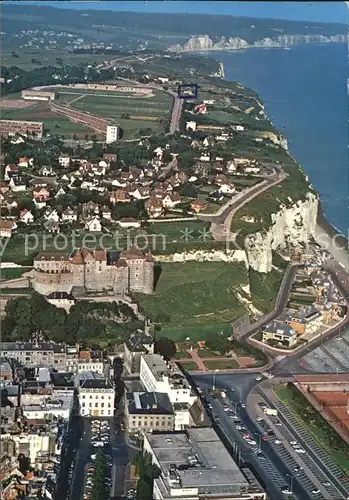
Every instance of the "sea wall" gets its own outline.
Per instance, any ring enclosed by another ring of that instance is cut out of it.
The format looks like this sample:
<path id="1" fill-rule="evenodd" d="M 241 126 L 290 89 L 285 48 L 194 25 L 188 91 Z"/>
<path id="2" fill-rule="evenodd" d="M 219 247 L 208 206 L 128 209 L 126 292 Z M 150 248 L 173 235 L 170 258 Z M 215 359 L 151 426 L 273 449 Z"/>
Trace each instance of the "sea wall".
<path id="1" fill-rule="evenodd" d="M 276 48 L 291 47 L 304 44 L 337 43 L 347 43 L 349 39 L 347 35 L 342 34 L 333 36 L 313 35 L 281 35 L 274 38 L 264 38 L 255 42 L 250 44 L 244 39 L 237 37 L 222 37 L 216 41 L 212 40 L 208 34 L 203 35 L 193 36 L 183 45 L 178 44 L 168 47 L 167 51 L 174 52 L 214 51 L 233 50 L 242 50 L 250 48 Z"/>
<path id="2" fill-rule="evenodd" d="M 257 233 L 246 238 L 245 243 L 248 265 L 253 269 L 262 273 L 268 273 L 272 268 L 272 250 L 283 249 L 289 246 L 296 247 L 301 244 L 308 242 L 310 237 L 314 235 L 316 227 L 318 208 L 318 196 L 312 193 L 308 193 L 304 201 L 299 200 L 294 202 L 290 201 L 290 205 L 288 207 L 281 205 L 279 211 L 272 215 L 272 223 L 266 231 Z"/>

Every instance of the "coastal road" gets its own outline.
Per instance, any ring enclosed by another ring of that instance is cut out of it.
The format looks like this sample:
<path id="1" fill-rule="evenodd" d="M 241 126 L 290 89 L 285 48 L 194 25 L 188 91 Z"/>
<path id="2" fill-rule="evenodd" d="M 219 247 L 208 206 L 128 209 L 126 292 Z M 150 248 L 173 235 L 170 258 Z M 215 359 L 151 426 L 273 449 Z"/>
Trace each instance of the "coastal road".
<path id="1" fill-rule="evenodd" d="M 284 181 L 287 176 L 283 171 L 279 170 L 256 185 L 246 189 L 242 192 L 232 198 L 225 206 L 224 211 L 219 211 L 217 215 L 213 214 L 208 215 L 202 214 L 198 216 L 200 219 L 211 223 L 211 227 L 210 229 L 213 239 L 217 241 L 230 241 L 233 235 L 231 232 L 231 222 L 236 212 L 263 192 Z"/>
<path id="2" fill-rule="evenodd" d="M 257 457 L 258 446 L 249 446 L 242 437 L 243 432 L 238 431 L 232 421 L 227 415 L 223 407 L 219 401 L 206 394 L 206 399 L 208 403 L 212 405 L 212 412 L 209 408 L 208 412 L 214 423 L 214 425 L 220 428 L 234 449 L 237 448 L 241 457 L 246 464 L 250 464 L 253 471 L 264 480 L 264 486 L 271 500 L 280 500 L 287 497 L 281 493 L 281 487 L 289 485 L 290 481 L 289 476 L 292 472 L 275 453 L 272 448 L 268 443 L 260 442 L 259 446 L 265 457 L 263 460 Z M 227 376 L 223 379 L 219 376 L 217 387 L 223 382 L 230 408 L 237 414 L 240 420 L 251 435 L 256 436 L 260 435 L 260 430 L 256 424 L 250 419 L 246 411 L 240 404 L 241 390 L 239 385 L 240 379 L 233 377 L 233 385 Z M 311 500 L 311 496 L 296 479 L 293 485 L 293 496 L 288 498 L 303 500 Z M 212 387 L 213 380 L 212 376 L 195 377 L 195 380 L 203 392 Z M 254 377 L 250 381 L 253 385 Z M 246 384 L 246 388 L 250 384 Z"/>
<path id="3" fill-rule="evenodd" d="M 269 397 L 268 392 L 263 387 L 263 383 L 258 389 L 258 391 L 266 402 L 269 407 L 276 407 L 278 411 L 278 418 L 282 423 L 284 427 L 292 437 L 290 438 L 295 440 L 300 444 L 312 461 L 337 490 L 341 496 L 337 494 L 334 498 L 347 498 L 349 494 L 349 481 L 340 481 L 343 475 L 343 471 L 339 468 L 328 454 L 317 444 L 309 433 L 293 414 L 289 408 L 283 404 L 280 400 Z"/>

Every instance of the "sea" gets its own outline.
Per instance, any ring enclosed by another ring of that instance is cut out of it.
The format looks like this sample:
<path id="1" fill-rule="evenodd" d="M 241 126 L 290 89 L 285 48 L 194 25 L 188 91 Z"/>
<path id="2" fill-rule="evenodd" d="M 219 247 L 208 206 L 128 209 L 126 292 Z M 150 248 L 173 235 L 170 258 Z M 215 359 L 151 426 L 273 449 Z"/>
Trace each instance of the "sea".
<path id="1" fill-rule="evenodd" d="M 346 44 L 323 44 L 319 45 L 302 45 L 289 49 L 250 49 L 243 51 L 207 53 L 224 63 L 225 79 L 237 81 L 255 90 L 260 96 L 265 105 L 266 112 L 276 128 L 287 136 L 290 151 L 307 173 L 310 181 L 320 195 L 326 217 L 332 225 L 348 236 L 349 219 L 348 204 L 349 197 L 348 174 L 348 92 L 347 88 L 348 76 L 348 53 Z"/>

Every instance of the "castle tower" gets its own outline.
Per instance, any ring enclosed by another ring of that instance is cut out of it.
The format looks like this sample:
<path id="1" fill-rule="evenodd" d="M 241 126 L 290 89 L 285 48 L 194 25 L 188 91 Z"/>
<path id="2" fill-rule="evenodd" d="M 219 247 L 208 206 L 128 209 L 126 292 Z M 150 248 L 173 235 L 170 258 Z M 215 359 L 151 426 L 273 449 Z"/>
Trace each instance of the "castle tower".
<path id="1" fill-rule="evenodd" d="M 129 291 L 134 292 L 143 293 L 143 265 L 145 257 L 142 251 L 136 247 L 132 247 L 120 253 L 120 259 L 124 259 L 128 267 L 129 271 Z"/>
<path id="2" fill-rule="evenodd" d="M 148 252 L 145 257 L 144 263 L 143 266 L 144 273 L 143 274 L 143 293 L 146 294 L 152 294 L 154 290 L 154 260 L 150 252 Z"/>

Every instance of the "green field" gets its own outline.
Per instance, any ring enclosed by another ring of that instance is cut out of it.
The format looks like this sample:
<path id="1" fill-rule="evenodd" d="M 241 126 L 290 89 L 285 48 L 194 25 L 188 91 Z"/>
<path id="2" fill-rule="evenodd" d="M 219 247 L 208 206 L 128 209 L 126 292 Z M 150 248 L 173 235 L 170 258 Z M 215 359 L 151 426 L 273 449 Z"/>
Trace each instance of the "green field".
<path id="1" fill-rule="evenodd" d="M 161 267 L 161 273 L 156 284 L 155 293 L 151 296 L 137 295 L 137 299 L 143 312 L 158 323 L 161 323 L 162 331 L 168 331 L 168 327 L 173 327 L 179 330 L 170 337 L 177 341 L 184 340 L 187 336 L 192 337 L 187 328 L 199 326 L 202 328 L 195 331 L 195 339 L 204 339 L 203 325 L 213 325 L 214 331 L 217 331 L 217 324 L 228 323 L 245 313 L 245 310 L 236 297 L 234 288 L 243 283 L 247 283 L 247 277 L 246 270 L 243 264 L 218 262 L 187 262 L 185 263 L 163 263 Z M 211 328 L 206 335 L 213 333 Z"/>
<path id="2" fill-rule="evenodd" d="M 91 54 L 73 54 L 65 52 L 62 50 L 58 51 L 40 50 L 20 49 L 22 50 L 15 50 L 19 57 L 17 58 L 12 57 L 12 50 L 4 50 L 1 55 L 1 60 L 2 66 L 16 66 L 25 70 L 31 70 L 45 66 L 53 66 L 58 67 L 61 65 L 57 63 L 56 58 L 60 58 L 63 60 L 63 64 L 67 66 L 72 66 L 84 63 L 92 64 L 95 62 L 99 64 L 106 60 L 116 59 L 112 56 Z M 36 59 L 42 63 L 41 65 L 33 63 L 31 59 Z"/>
<path id="3" fill-rule="evenodd" d="M 72 108 L 111 120 L 115 120 L 120 125 L 124 132 L 123 139 L 132 139 L 153 133 L 159 133 L 165 129 L 159 120 L 169 120 L 172 108 L 172 97 L 164 92 L 155 92 L 154 97 L 136 97 L 132 95 L 101 91 L 59 89 L 57 96 L 57 102 L 65 105 L 70 104 Z M 1 109 L 2 119 L 14 119 L 44 122 L 44 130 L 52 135 L 72 136 L 76 133 L 80 137 L 86 134 L 90 136 L 96 133 L 82 124 L 75 123 L 60 115 L 50 111 L 47 103 L 39 102 L 28 108 L 20 109 Z M 21 94 L 17 94 L 11 98 L 19 99 Z"/>
<path id="4" fill-rule="evenodd" d="M 99 91 L 94 95 L 87 93 L 82 93 L 80 98 L 70 104 L 72 108 L 111 120 L 116 120 L 124 131 L 124 139 L 130 139 L 140 137 L 140 129 L 151 129 L 152 133 L 160 132 L 163 128 L 159 120 L 169 120 L 172 107 L 172 97 L 164 92 L 155 92 L 154 97 L 137 97 L 132 94 L 128 96 L 110 93 L 108 96 L 103 96 L 104 91 Z M 58 94 L 67 102 L 74 100 L 74 95 L 69 100 L 66 94 Z"/>

